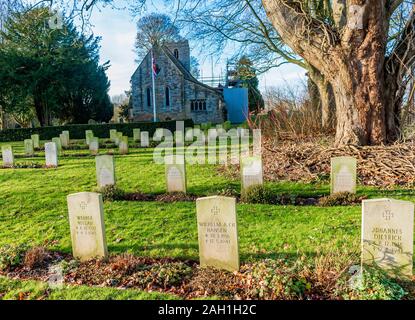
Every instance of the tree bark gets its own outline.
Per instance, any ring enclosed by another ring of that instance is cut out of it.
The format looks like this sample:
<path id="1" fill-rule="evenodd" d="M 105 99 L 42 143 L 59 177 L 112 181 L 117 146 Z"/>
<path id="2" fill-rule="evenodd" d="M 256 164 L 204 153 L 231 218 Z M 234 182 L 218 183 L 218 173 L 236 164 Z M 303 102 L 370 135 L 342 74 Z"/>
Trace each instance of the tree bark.
<path id="1" fill-rule="evenodd" d="M 335 100 L 332 87 L 330 83 L 319 71 L 314 68 L 310 66 L 310 69 L 308 74 L 310 79 L 315 84 L 318 94 L 318 98 L 315 97 L 313 104 L 318 104 L 317 108 L 318 108 L 321 119 L 321 125 L 324 130 L 329 130 L 334 127 L 335 117 Z"/>
<path id="2" fill-rule="evenodd" d="M 270 20 L 286 44 L 315 68 L 331 83 L 336 103 L 336 145 L 355 144 L 361 145 L 372 144 L 384 144 L 387 140 L 386 119 L 385 78 L 384 67 L 389 23 L 387 0 L 347 0 L 346 24 L 340 33 L 322 22 L 314 19 L 306 14 L 298 1 L 288 0 L 263 0 L 263 5 Z"/>

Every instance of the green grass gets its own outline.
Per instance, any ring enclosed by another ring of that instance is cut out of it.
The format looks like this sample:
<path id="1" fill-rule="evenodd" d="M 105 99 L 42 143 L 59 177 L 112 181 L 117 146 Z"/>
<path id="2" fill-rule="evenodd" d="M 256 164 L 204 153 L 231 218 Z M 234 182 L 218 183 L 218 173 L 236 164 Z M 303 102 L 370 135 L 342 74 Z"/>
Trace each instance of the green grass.
<path id="1" fill-rule="evenodd" d="M 26 281 L 14 280 L 4 277 L 0 277 L 0 299 L 9 300 L 29 299 L 36 300 L 168 300 L 177 299 L 177 297 L 172 295 L 161 293 L 151 293 L 138 290 L 125 290 L 110 288 L 93 287 L 83 286 L 64 286 L 61 288 L 50 288 L 47 283 L 36 281 Z"/>
<path id="2" fill-rule="evenodd" d="M 96 188 L 95 157 L 75 157 L 79 153 L 88 154 L 88 150 L 65 151 L 66 156 L 60 158 L 60 166 L 56 169 L 0 169 L 0 246 L 11 243 L 27 243 L 31 245 L 41 245 L 46 243 L 49 248 L 71 253 L 70 235 L 66 199 L 67 194 L 85 191 L 92 191 Z M 318 253 L 327 253 L 337 248 L 344 251 L 359 250 L 361 219 L 361 206 L 332 207 L 255 205 L 251 204 L 237 204 L 241 263 L 266 258 L 284 257 L 295 260 L 302 253 L 312 258 Z M 135 202 L 118 201 L 104 203 L 106 231 L 109 253 L 129 252 L 141 256 L 198 259 L 198 249 L 195 204 L 188 202 L 164 204 L 153 202 Z M 153 164 L 152 149 L 130 149 L 130 154 L 125 156 L 115 156 L 117 185 L 127 192 L 165 193 L 164 166 Z M 187 166 L 188 192 L 201 196 L 214 194 L 223 189 L 230 187 L 236 190 L 240 190 L 240 182 L 220 175 L 212 164 Z M 73 287 L 51 293 L 50 299 L 94 298 L 98 299 L 163 298 L 168 296 L 100 288 Z M 329 194 L 329 184 L 324 182 L 316 184 L 281 182 L 268 184 L 276 192 L 308 197 Z M 0 282 L 1 291 L 7 291 L 5 298 L 14 298 L 20 290 L 28 290 L 33 298 L 41 297 L 44 283 L 12 281 L 2 278 Z M 390 197 L 415 201 L 415 194 L 410 190 L 398 190 L 384 191 L 360 186 L 357 193 L 371 197 Z M 17 161 L 32 161 L 44 163 L 44 153 L 38 152 L 37 157 L 29 159 L 18 158 Z M 13 143 L 15 153 L 23 154 L 23 142 Z"/>

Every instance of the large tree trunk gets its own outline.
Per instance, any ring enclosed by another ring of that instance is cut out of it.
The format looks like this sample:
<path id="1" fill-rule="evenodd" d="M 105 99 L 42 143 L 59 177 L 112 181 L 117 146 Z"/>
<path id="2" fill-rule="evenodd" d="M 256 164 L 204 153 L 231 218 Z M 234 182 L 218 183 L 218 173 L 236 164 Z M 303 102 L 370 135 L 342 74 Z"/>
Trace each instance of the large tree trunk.
<path id="1" fill-rule="evenodd" d="M 335 115 L 334 117 L 335 109 L 335 100 L 332 87 L 330 83 L 319 71 L 314 68 L 310 66 L 309 77 L 316 87 L 318 93 L 318 97 L 314 97 L 310 96 L 313 104 L 318 104 L 318 107 L 321 119 L 321 124 L 323 129 L 327 130 L 332 129 L 335 121 Z"/>
<path id="2" fill-rule="evenodd" d="M 382 144 L 389 140 L 389 136 L 394 130 L 396 123 L 385 120 L 391 115 L 387 111 L 386 86 L 384 65 L 389 25 L 390 3 L 386 0 L 357 0 L 337 1 L 346 3 L 349 9 L 345 14 L 347 24 L 339 20 L 338 25 L 345 24 L 341 31 L 332 29 L 322 22 L 313 18 L 305 12 L 299 1 L 287 0 L 263 0 L 267 15 L 285 43 L 317 70 L 331 83 L 336 103 L 336 145 L 353 144 L 363 145 L 368 144 Z"/>

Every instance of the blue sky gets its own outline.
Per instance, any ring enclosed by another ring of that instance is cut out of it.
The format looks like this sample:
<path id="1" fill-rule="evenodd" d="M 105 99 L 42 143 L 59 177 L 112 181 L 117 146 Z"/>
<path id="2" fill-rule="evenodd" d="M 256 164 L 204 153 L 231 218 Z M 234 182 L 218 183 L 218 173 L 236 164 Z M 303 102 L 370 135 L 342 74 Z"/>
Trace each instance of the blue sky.
<path id="1" fill-rule="evenodd" d="M 107 73 L 111 83 L 110 95 L 118 95 L 129 89 L 129 82 L 130 78 L 137 66 L 135 60 L 134 45 L 136 30 L 136 22 L 138 18 L 132 18 L 127 9 L 122 9 L 125 5 L 124 1 L 120 0 L 115 3 L 121 9 L 116 9 L 109 7 L 97 9 L 93 12 L 91 19 L 93 33 L 97 36 L 102 37 L 101 46 L 101 62 L 110 61 L 111 65 Z M 295 84 L 304 78 L 305 72 L 304 70 L 294 65 L 287 65 L 274 69 L 264 74 L 259 77 L 261 90 L 274 86 L 284 86 L 291 83 Z M 201 64 L 201 69 L 204 77 L 211 77 L 212 71 L 211 57 L 204 58 L 197 55 L 198 50 L 193 50 L 192 54 L 198 58 Z M 226 70 L 226 55 L 219 58 L 215 57 L 213 70 L 215 76 L 219 76 L 222 70 Z M 146 8 L 150 11 L 155 11 L 169 13 L 167 8 L 158 1 L 154 1 Z"/>

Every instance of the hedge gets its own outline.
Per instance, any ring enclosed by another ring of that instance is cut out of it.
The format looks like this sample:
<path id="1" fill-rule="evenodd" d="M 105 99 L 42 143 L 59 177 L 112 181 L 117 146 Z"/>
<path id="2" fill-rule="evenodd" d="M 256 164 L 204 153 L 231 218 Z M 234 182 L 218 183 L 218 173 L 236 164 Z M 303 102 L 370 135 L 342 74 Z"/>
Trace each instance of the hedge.
<path id="1" fill-rule="evenodd" d="M 17 141 L 22 141 L 26 139 L 30 139 L 32 134 L 39 134 L 41 140 L 50 140 L 54 137 L 58 137 L 64 131 L 69 131 L 71 139 L 85 139 L 85 130 L 92 130 L 95 136 L 101 138 L 109 138 L 109 132 L 112 128 L 130 137 L 133 137 L 133 129 L 138 128 L 142 131 L 148 131 L 152 136 L 157 128 L 163 128 L 168 129 L 173 132 L 176 128 L 176 121 L 168 121 L 166 122 L 140 122 L 130 123 L 90 124 L 55 126 L 45 127 L 29 128 L 7 129 L 0 132 L 0 142 Z M 192 120 L 184 120 L 184 127 L 193 127 L 194 124 Z"/>

